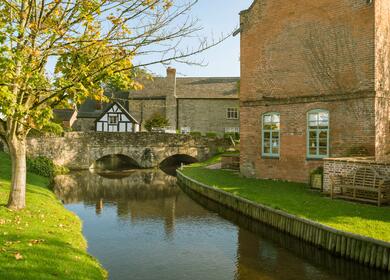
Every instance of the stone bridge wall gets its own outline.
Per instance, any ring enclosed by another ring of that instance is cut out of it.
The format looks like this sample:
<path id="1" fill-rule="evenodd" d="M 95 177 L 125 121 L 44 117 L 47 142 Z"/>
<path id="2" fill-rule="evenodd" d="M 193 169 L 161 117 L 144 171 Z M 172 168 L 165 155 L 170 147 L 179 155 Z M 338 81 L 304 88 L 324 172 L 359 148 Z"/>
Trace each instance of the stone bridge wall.
<path id="1" fill-rule="evenodd" d="M 97 160 L 107 155 L 120 154 L 127 156 L 135 160 L 141 168 L 149 168 L 156 167 L 165 159 L 173 155 L 182 154 L 191 156 L 200 161 L 206 160 L 216 154 L 219 148 L 227 149 L 230 145 L 230 141 L 222 139 L 211 139 L 204 137 L 194 137 L 187 135 L 168 134 L 158 133 L 123 133 L 72 132 L 65 133 L 63 137 L 39 137 L 29 138 L 27 144 L 27 152 L 29 157 L 44 156 L 50 158 L 57 164 L 65 166 L 71 169 L 87 169 Z"/>

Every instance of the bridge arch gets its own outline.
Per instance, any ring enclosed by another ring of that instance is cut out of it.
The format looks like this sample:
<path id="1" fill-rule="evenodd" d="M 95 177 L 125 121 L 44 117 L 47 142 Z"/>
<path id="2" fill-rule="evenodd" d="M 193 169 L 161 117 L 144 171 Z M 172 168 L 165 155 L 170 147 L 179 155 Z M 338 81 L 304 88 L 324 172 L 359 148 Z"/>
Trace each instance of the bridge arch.
<path id="1" fill-rule="evenodd" d="M 182 164 L 186 165 L 198 162 L 198 159 L 190 155 L 186 154 L 175 154 L 166 158 L 162 161 L 159 164 L 159 168 L 165 172 L 166 173 L 171 175 L 175 175 L 176 173 L 176 169 L 179 168 Z"/>
<path id="2" fill-rule="evenodd" d="M 114 171 L 130 169 L 135 169 L 140 168 L 138 162 L 131 157 L 127 155 L 121 154 L 107 154 L 109 155 L 104 155 L 95 160 L 90 166 L 90 169 L 97 170 L 105 170 Z"/>

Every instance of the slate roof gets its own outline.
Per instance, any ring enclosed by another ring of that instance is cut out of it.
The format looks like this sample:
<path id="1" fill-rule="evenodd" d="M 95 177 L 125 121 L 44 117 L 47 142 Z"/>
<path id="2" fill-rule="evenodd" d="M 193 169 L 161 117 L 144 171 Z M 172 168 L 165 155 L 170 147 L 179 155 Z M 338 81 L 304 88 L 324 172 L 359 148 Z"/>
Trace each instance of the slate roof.
<path id="1" fill-rule="evenodd" d="M 106 108 L 112 105 L 112 102 L 110 103 L 105 103 L 105 101 L 102 105 L 102 109 L 101 110 L 97 110 L 97 101 L 91 99 L 87 99 L 84 103 L 79 106 L 78 111 L 78 118 L 96 118 L 100 116 Z M 122 93 L 116 93 L 106 92 L 105 95 L 109 97 L 111 101 L 115 102 L 117 102 L 123 106 L 128 108 L 127 103 L 127 98 L 128 94 Z"/>
<path id="2" fill-rule="evenodd" d="M 232 77 L 226 78 L 211 77 L 205 78 L 177 78 L 176 92 L 177 98 L 185 98 L 196 99 L 200 98 L 205 99 L 211 99 L 238 98 L 238 86 L 239 78 Z"/>
<path id="3" fill-rule="evenodd" d="M 73 109 L 54 109 L 53 111 L 54 115 L 54 119 L 60 121 L 70 121 L 73 116 L 75 112 L 75 110 Z"/>
<path id="4" fill-rule="evenodd" d="M 238 87 L 239 77 L 196 77 L 188 78 L 178 77 L 176 80 L 176 94 L 177 98 L 203 99 L 208 98 L 206 99 L 237 98 L 238 100 Z M 172 85 L 169 84 L 169 79 L 162 77 L 153 78 L 153 81 L 147 81 L 143 82 L 144 88 L 143 90 L 139 91 L 130 92 L 129 97 L 131 99 L 165 98 L 170 93 L 169 90 Z"/>

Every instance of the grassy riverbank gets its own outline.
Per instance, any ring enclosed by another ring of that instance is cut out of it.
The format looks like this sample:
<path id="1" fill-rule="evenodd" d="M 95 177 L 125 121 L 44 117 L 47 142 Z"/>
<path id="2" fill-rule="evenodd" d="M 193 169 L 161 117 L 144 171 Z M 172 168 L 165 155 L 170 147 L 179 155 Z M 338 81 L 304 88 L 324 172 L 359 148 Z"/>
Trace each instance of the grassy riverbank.
<path id="1" fill-rule="evenodd" d="M 0 152 L 0 279 L 106 279 L 106 273 L 97 261 L 88 255 L 86 251 L 86 242 L 81 233 L 81 223 L 77 216 L 65 209 L 52 192 L 46 188 L 49 182 L 46 178 L 33 174 L 28 173 L 27 202 L 27 208 L 19 212 L 10 211 L 5 206 L 9 192 L 11 171 L 10 169 L 11 163 L 8 157 L 5 153 Z"/>
<path id="2" fill-rule="evenodd" d="M 207 163 L 198 163 L 184 168 L 182 173 L 200 182 L 223 190 L 245 198 L 258 203 L 296 215 L 300 217 L 306 218 L 337 229 L 385 241 L 390 242 L 390 207 L 385 207 L 379 208 L 375 206 L 354 203 L 341 200 L 332 200 L 316 192 L 310 191 L 305 184 L 266 180 L 249 179 L 241 177 L 238 172 L 223 170 L 213 170 L 205 168 L 210 162 L 214 163 L 218 161 L 218 158 L 214 158 Z"/>

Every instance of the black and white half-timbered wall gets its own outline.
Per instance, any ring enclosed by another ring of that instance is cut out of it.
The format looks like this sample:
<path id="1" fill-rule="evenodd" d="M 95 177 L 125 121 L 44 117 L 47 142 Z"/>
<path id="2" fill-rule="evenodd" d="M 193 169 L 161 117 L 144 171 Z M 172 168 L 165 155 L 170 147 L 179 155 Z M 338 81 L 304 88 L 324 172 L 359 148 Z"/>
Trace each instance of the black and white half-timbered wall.
<path id="1" fill-rule="evenodd" d="M 104 110 L 102 114 L 96 119 L 96 131 L 99 132 L 139 132 L 139 124 L 137 120 L 133 117 L 130 114 L 120 103 L 114 102 Z"/>

